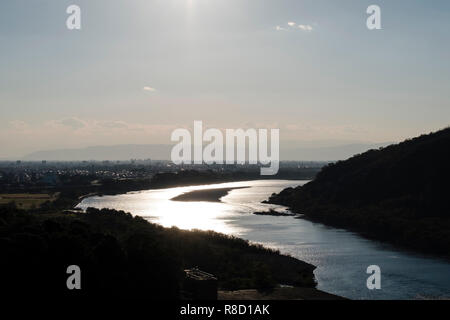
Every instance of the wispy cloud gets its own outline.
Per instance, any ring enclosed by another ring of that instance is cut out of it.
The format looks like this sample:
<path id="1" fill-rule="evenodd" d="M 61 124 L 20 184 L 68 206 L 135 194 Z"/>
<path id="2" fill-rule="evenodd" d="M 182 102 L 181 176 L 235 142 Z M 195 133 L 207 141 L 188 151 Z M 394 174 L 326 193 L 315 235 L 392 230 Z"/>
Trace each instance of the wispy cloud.
<path id="1" fill-rule="evenodd" d="M 19 120 L 12 120 L 14 121 L 10 121 L 9 123 L 12 128 L 18 130 L 25 130 L 29 128 L 29 126 L 26 122 Z"/>
<path id="2" fill-rule="evenodd" d="M 145 91 L 151 92 L 155 92 L 157 91 L 156 88 L 155 88 L 148 86 L 144 86 L 143 89 Z"/>
<path id="3" fill-rule="evenodd" d="M 300 31 L 309 32 L 313 31 L 313 27 L 311 25 L 307 24 L 297 24 L 296 22 L 290 21 L 291 22 L 287 22 L 286 26 L 282 26 L 278 25 L 274 28 L 278 31 Z"/>
<path id="4" fill-rule="evenodd" d="M 313 27 L 309 25 L 301 25 L 303 24 L 297 26 L 297 27 L 302 30 L 305 31 L 312 31 L 313 29 Z"/>
<path id="5" fill-rule="evenodd" d="M 275 29 L 278 31 L 287 31 L 287 29 L 282 27 L 278 25 L 278 27 L 277 25 Z"/>
<path id="6" fill-rule="evenodd" d="M 107 128 L 112 129 L 127 129 L 130 127 L 128 123 L 123 121 L 116 121 L 112 120 L 114 121 L 100 121 L 96 122 L 96 125 L 99 127 Z"/>
<path id="7" fill-rule="evenodd" d="M 69 128 L 75 130 L 84 128 L 88 125 L 87 124 L 86 122 L 78 118 L 74 117 L 69 117 L 71 118 L 67 118 L 58 120 L 54 120 L 49 123 L 53 126 L 57 126 Z"/>

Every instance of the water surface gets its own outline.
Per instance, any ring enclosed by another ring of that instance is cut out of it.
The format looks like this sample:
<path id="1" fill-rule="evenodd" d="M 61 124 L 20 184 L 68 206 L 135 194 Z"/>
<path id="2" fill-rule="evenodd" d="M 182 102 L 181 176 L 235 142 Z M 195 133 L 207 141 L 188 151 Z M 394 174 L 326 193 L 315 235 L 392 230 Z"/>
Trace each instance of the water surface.
<path id="1" fill-rule="evenodd" d="M 351 232 L 326 226 L 303 219 L 296 219 L 291 217 L 258 216 L 251 213 L 270 209 L 287 210 L 281 206 L 260 203 L 265 200 L 274 192 L 278 192 L 287 187 L 302 185 L 308 181 L 264 180 L 250 181 L 143 191 L 120 195 L 86 198 L 78 206 L 84 209 L 88 207 L 109 208 L 127 211 L 145 218 L 150 221 L 167 227 L 174 226 L 184 229 L 193 229 L 212 230 L 241 237 L 274 248 L 317 266 L 315 272 L 319 289 L 353 299 L 410 299 L 450 297 L 450 262 L 417 254 L 402 251 L 385 244 L 363 238 Z M 249 188 L 235 189 L 222 199 L 223 203 L 211 202 L 191 202 L 173 201 L 169 199 L 186 192 L 202 189 L 237 187 L 249 186 Z M 369 265 L 380 265 L 382 275 L 381 290 L 369 290 L 366 286 L 366 270 Z"/>

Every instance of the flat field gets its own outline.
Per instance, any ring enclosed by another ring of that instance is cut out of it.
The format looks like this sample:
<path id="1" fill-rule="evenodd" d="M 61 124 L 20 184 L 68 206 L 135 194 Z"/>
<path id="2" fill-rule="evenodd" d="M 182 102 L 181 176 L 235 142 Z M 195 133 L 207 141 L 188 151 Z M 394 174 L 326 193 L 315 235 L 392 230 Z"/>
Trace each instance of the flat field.
<path id="1" fill-rule="evenodd" d="M 21 194 L 0 194 L 0 205 L 6 204 L 14 202 L 18 208 L 23 209 L 29 209 L 33 207 L 38 208 L 44 203 L 48 201 L 52 202 L 57 199 L 59 193 L 50 194 L 44 193 L 38 194 L 25 193 Z"/>

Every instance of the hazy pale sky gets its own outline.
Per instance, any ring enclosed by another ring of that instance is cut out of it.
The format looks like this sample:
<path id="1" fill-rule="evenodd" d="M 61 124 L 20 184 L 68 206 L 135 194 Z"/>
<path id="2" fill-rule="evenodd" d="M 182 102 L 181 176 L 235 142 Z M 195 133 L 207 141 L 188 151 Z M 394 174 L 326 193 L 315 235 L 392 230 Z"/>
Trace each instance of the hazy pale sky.
<path id="1" fill-rule="evenodd" d="M 450 1 L 380 0 L 266 0 L 99 0 L 47 1 L 5 0 L 0 2 L 0 157 L 17 157 L 36 150 L 130 143 L 168 143 L 172 129 L 192 126 L 194 120 L 203 120 L 205 126 L 220 128 L 279 128 L 281 140 L 298 141 L 330 140 L 339 141 L 396 141 L 448 126 L 450 122 Z M 382 30 L 368 30 L 366 9 L 371 3 L 381 6 Z M 73 3 L 81 7 L 81 30 L 68 30 L 66 8 Z"/>

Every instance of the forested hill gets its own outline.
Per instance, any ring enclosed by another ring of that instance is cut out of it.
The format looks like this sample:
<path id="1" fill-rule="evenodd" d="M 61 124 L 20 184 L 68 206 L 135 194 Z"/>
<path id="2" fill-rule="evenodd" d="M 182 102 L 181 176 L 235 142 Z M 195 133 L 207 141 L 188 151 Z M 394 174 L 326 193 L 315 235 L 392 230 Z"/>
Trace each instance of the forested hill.
<path id="1" fill-rule="evenodd" d="M 50 299 L 64 297 L 84 297 L 100 301 L 104 299 L 115 298 L 156 300 L 163 299 L 189 299 L 184 290 L 184 269 L 198 267 L 217 276 L 219 289 L 227 290 L 256 289 L 263 292 L 272 291 L 279 283 L 300 287 L 314 288 L 316 284 L 313 272 L 314 266 L 278 252 L 249 242 L 245 240 L 209 231 L 187 231 L 174 228 L 165 228 L 148 222 L 143 218 L 121 211 L 89 208 L 84 212 L 37 209 L 25 211 L 10 205 L 0 206 L 0 273 L 3 277 L 1 287 L 10 299 L 20 301 L 27 298 L 40 299 Z M 81 290 L 67 290 L 67 267 L 74 264 L 81 268 Z M 312 295 L 322 293 L 311 289 Z"/>
<path id="2" fill-rule="evenodd" d="M 326 167 L 318 174 L 315 180 L 301 187 L 285 189 L 279 194 L 273 195 L 268 202 L 290 206 L 293 211 L 305 214 L 309 218 L 331 225 L 349 228 L 375 238 L 432 253 L 448 254 L 450 246 L 450 128 L 412 139 L 377 150 L 372 150 Z"/>

